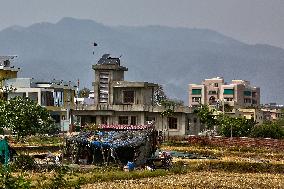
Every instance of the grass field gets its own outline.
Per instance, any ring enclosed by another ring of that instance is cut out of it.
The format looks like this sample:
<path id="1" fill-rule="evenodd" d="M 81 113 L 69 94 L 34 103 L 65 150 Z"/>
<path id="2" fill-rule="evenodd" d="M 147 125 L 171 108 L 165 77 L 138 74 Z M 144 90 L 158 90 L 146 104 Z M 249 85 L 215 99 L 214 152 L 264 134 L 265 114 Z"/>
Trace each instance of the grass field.
<path id="1" fill-rule="evenodd" d="M 192 172 L 181 175 L 173 175 L 151 178 L 147 178 L 136 180 L 121 180 L 109 182 L 101 182 L 93 184 L 89 184 L 81 187 L 85 189 L 98 188 L 123 188 L 140 189 L 147 188 L 152 189 L 156 188 L 160 189 L 181 188 L 231 188 L 238 188 L 242 189 L 249 188 L 284 188 L 284 175 L 275 174 L 271 174 L 253 173 L 255 174 L 247 173 L 236 173 L 218 172 L 214 172 L 203 171 L 199 172 Z"/>
<path id="2" fill-rule="evenodd" d="M 148 171 L 141 169 L 131 172 L 125 172 L 121 169 L 116 167 L 96 167 L 94 166 L 90 169 L 82 169 L 79 165 L 75 170 L 70 169 L 64 173 L 56 171 L 39 172 L 32 170 L 23 170 L 26 179 L 31 181 L 32 188 L 49 188 L 52 186 L 56 188 L 81 188 L 108 188 L 172 188 L 267 188 L 284 188 L 284 152 L 266 148 L 248 148 L 232 147 L 196 146 L 190 146 L 187 144 L 177 144 L 171 144 L 163 145 L 161 150 L 172 151 L 177 151 L 193 153 L 206 156 L 215 157 L 215 159 L 188 159 L 174 158 L 174 165 L 172 169 L 168 171 L 162 170 L 152 171 Z M 62 140 L 56 139 L 45 139 L 52 145 L 58 144 L 62 145 Z M 25 143 L 37 144 L 39 140 L 31 139 Z M 19 170 L 14 170 L 12 174 L 15 175 L 19 174 Z"/>
<path id="3" fill-rule="evenodd" d="M 162 148 L 163 150 L 172 151 L 178 151 L 187 152 L 205 155 L 215 157 L 221 160 L 228 161 L 238 161 L 259 162 L 266 162 L 284 164 L 284 151 L 266 148 L 242 147 L 235 147 L 233 146 L 228 148 L 226 147 L 203 146 L 197 146 L 181 145 L 177 144 L 175 145 L 163 145 Z"/>

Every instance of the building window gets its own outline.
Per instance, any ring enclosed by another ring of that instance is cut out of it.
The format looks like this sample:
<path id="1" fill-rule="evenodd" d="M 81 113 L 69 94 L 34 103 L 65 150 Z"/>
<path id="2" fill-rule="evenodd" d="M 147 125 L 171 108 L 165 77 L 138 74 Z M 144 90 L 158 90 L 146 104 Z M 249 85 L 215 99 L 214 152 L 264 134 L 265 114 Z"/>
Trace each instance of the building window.
<path id="1" fill-rule="evenodd" d="M 209 91 L 208 94 L 211 95 L 216 95 L 217 93 L 217 91 Z"/>
<path id="2" fill-rule="evenodd" d="M 201 95 L 201 89 L 192 89 L 192 95 Z"/>
<path id="3" fill-rule="evenodd" d="M 136 125 L 136 116 L 131 116 L 131 125 Z"/>
<path id="4" fill-rule="evenodd" d="M 201 97 L 192 97 L 192 102 L 196 102 L 200 103 L 201 101 Z"/>
<path id="5" fill-rule="evenodd" d="M 134 103 L 134 91 L 123 91 L 123 102 L 126 103 Z"/>
<path id="6" fill-rule="evenodd" d="M 155 117 L 153 117 L 147 116 L 146 119 L 146 121 L 155 121 Z"/>
<path id="7" fill-rule="evenodd" d="M 244 91 L 244 96 L 251 96 L 252 95 L 251 91 Z"/>
<path id="8" fill-rule="evenodd" d="M 244 101 L 244 103 L 251 103 L 251 99 L 245 98 Z"/>
<path id="9" fill-rule="evenodd" d="M 214 83 L 214 87 L 218 87 L 218 83 Z"/>
<path id="10" fill-rule="evenodd" d="M 99 75 L 99 102 L 102 103 L 106 103 L 108 102 L 109 94 L 108 82 L 109 78 L 109 72 L 101 72 Z"/>
<path id="11" fill-rule="evenodd" d="M 177 118 L 173 117 L 168 117 L 168 128 L 171 129 L 177 129 Z"/>
<path id="12" fill-rule="evenodd" d="M 190 124 L 191 126 L 190 120 L 191 119 L 187 118 L 187 130 L 190 130 Z"/>
<path id="13" fill-rule="evenodd" d="M 54 106 L 60 107 L 63 106 L 63 96 L 64 96 L 62 91 L 55 91 L 54 94 Z"/>
<path id="14" fill-rule="evenodd" d="M 222 94 L 227 95 L 234 95 L 234 89 L 224 89 L 224 93 Z"/>
<path id="15" fill-rule="evenodd" d="M 152 117 L 146 116 L 145 121 L 146 124 L 149 124 L 155 122 L 155 117 Z"/>
<path id="16" fill-rule="evenodd" d="M 107 116 L 106 116 L 101 116 L 101 124 L 105 124 L 106 126 L 108 118 Z"/>
<path id="17" fill-rule="evenodd" d="M 119 116 L 119 124 L 123 124 L 121 125 L 125 124 L 128 124 L 128 116 Z"/>
<path id="18" fill-rule="evenodd" d="M 233 98 L 224 98 L 225 101 L 233 101 Z"/>
<path id="19" fill-rule="evenodd" d="M 209 104 L 212 105 L 216 104 L 216 98 L 213 96 L 212 95 L 209 99 Z"/>

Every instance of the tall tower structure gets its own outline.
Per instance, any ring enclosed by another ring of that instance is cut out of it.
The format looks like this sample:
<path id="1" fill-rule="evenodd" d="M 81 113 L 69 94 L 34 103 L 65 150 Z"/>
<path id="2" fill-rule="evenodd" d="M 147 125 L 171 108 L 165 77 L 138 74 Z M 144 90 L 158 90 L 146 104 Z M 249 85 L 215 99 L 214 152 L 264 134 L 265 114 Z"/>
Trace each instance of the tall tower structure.
<path id="1" fill-rule="evenodd" d="M 120 59 L 118 58 L 114 58 L 110 57 L 110 54 L 104 54 L 100 60 L 96 64 L 92 66 L 95 72 L 95 79 L 93 83 L 94 89 L 94 97 L 95 105 L 100 104 L 112 104 L 113 102 L 113 93 L 112 88 L 111 86 L 113 82 L 120 81 L 124 81 L 124 72 L 129 70 L 127 68 L 120 65 Z"/>
<path id="2" fill-rule="evenodd" d="M 11 66 L 11 63 L 13 59 L 17 57 L 18 56 L 0 56 L 0 80 L 13 78 L 17 78 L 17 74 L 20 69 L 21 68 L 16 68 L 13 66 Z"/>

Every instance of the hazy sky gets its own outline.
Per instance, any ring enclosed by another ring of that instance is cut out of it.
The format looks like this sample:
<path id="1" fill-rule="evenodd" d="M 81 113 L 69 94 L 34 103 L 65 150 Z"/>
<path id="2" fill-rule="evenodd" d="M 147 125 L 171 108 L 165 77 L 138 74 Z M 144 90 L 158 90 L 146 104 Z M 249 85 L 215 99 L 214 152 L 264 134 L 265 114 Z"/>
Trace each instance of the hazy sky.
<path id="1" fill-rule="evenodd" d="M 179 26 L 194 28 L 205 28 L 212 29 L 245 42 L 252 43 L 264 43 L 284 47 L 284 0 L 0 0 L 0 30 L 12 25 L 19 25 L 26 26 L 37 22 L 41 22 L 45 21 L 54 23 L 64 17 L 85 18 L 94 20 L 107 25 L 156 25 Z"/>

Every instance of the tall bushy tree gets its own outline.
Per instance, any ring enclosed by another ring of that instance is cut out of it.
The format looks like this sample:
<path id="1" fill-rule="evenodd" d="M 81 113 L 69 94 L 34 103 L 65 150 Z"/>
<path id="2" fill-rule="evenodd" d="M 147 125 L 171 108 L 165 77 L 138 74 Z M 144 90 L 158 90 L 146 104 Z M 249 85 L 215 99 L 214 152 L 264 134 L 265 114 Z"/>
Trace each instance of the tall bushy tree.
<path id="1" fill-rule="evenodd" d="M 208 106 L 206 105 L 200 105 L 200 107 L 194 111 L 197 115 L 199 118 L 201 122 L 201 123 L 205 124 L 207 129 L 213 129 L 214 126 L 218 124 L 217 122 L 216 115 L 214 115 L 214 110 L 210 110 Z"/>
<path id="2" fill-rule="evenodd" d="M 50 116 L 49 112 L 47 110 L 28 98 L 16 97 L 5 102 L 3 100 L 0 104 L 0 114 L 1 112 L 0 120 L 1 128 L 5 127 L 11 130 L 15 134 L 19 137 L 22 137 L 39 133 L 48 133 L 52 129 L 54 129 L 54 122 Z"/>
<path id="3" fill-rule="evenodd" d="M 252 120 L 247 120 L 246 118 L 240 117 L 230 117 L 226 115 L 222 115 L 224 116 L 219 116 L 218 119 L 219 130 L 220 134 L 227 137 L 231 136 L 231 131 L 233 137 L 246 137 L 250 136 L 253 129 L 256 123 Z M 232 132 L 231 130 L 232 128 Z"/>
<path id="4" fill-rule="evenodd" d="M 162 105 L 162 104 L 167 98 L 167 97 L 164 92 L 162 85 L 157 85 L 159 86 L 155 89 L 154 94 L 154 98 L 153 100 L 155 105 L 160 105 L 158 106 Z"/>
<path id="5" fill-rule="evenodd" d="M 267 138 L 282 139 L 284 138 L 284 128 L 276 122 L 277 123 L 266 123 L 255 127 L 252 132 L 252 136 L 255 137 Z"/>
<path id="6" fill-rule="evenodd" d="M 251 133 L 256 123 L 252 120 L 248 120 L 244 118 L 240 117 L 231 117 L 227 115 L 221 114 L 223 115 L 216 115 L 213 108 L 211 111 L 207 105 L 201 105 L 195 112 L 199 118 L 201 122 L 205 124 L 207 129 L 211 129 L 215 126 L 218 126 L 218 130 L 220 134 L 227 137 L 231 136 L 231 129 L 232 131 L 232 136 L 237 137 L 246 136 L 250 136 Z"/>

